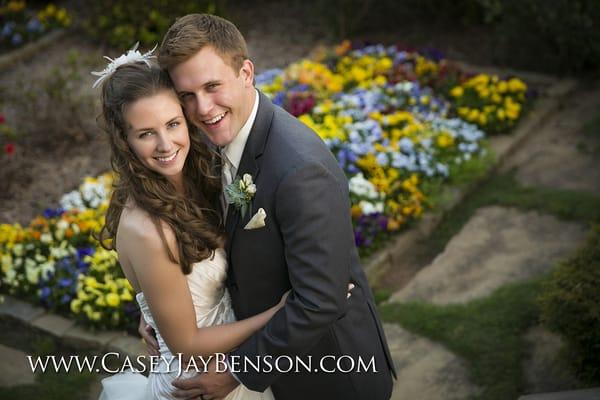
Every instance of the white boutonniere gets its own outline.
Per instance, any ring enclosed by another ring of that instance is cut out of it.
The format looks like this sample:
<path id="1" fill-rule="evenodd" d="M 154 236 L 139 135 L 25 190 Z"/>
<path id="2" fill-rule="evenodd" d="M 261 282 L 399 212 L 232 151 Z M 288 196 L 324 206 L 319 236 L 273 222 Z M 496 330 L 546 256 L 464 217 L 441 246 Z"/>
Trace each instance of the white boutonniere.
<path id="1" fill-rule="evenodd" d="M 241 180 L 239 177 L 230 184 L 225 187 L 224 192 L 228 204 L 231 204 L 239 210 L 243 219 L 249 208 L 251 201 L 255 194 L 257 189 L 250 174 L 244 174 Z"/>

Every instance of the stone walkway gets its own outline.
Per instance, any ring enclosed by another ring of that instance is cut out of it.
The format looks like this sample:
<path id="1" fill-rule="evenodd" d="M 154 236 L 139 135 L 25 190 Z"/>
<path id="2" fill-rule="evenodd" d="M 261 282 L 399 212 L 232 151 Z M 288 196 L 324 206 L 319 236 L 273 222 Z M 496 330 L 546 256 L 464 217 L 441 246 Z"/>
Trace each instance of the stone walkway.
<path id="1" fill-rule="evenodd" d="M 442 253 L 417 273 L 409 283 L 391 296 L 391 302 L 422 301 L 437 304 L 462 303 L 487 296 L 497 288 L 507 283 L 529 279 L 548 272 L 560 260 L 565 258 L 584 242 L 588 229 L 585 224 L 561 221 L 553 216 L 493 206 L 479 209 L 458 233 L 451 239 Z M 568 100 L 568 108 L 556 113 L 512 155 L 506 160 L 501 171 L 506 172 L 515 168 L 517 181 L 525 186 L 546 187 L 600 194 L 600 158 L 585 149 L 599 149 L 600 133 L 583 135 L 582 130 L 585 123 L 600 116 L 600 88 L 577 90 Z M 385 328 L 398 372 L 398 378 L 394 390 L 392 400 L 416 399 L 439 400 L 452 398 L 465 399 L 478 392 L 478 388 L 469 381 L 464 361 L 438 344 L 409 333 L 397 325 L 387 324 Z M 540 327 L 534 327 L 524 337 L 530 345 L 530 355 L 524 366 L 526 381 L 530 392 L 543 392 L 567 390 L 578 386 L 577 380 L 568 373 L 553 367 L 561 344 L 560 338 Z"/>

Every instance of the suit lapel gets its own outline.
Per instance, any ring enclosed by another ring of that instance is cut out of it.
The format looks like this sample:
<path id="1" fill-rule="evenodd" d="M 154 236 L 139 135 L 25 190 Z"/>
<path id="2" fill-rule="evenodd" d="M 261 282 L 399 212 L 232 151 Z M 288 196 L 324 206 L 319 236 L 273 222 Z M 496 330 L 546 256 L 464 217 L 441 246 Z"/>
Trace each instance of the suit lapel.
<path id="1" fill-rule="evenodd" d="M 234 179 L 241 177 L 246 173 L 251 175 L 255 183 L 256 183 L 260 170 L 259 159 L 263 152 L 266 144 L 274 110 L 271 100 L 258 90 L 259 104 L 256 117 L 244 148 L 238 170 Z M 230 256 L 232 244 L 234 240 L 235 232 L 241 217 L 239 212 L 234 206 L 229 206 L 225 226 L 228 237 L 227 248 L 227 252 Z M 254 211 L 251 206 L 249 213 L 251 217 Z M 257 192 L 261 188 L 257 186 Z"/>

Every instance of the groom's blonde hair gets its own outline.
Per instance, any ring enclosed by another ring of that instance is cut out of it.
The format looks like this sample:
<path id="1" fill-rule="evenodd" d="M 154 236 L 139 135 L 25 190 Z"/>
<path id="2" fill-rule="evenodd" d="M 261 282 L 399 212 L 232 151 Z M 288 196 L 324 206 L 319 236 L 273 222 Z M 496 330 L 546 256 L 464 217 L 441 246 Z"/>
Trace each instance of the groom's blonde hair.
<path id="1" fill-rule="evenodd" d="M 218 16 L 207 14 L 189 14 L 178 19 L 168 30 L 159 49 L 158 61 L 161 67 L 168 70 L 189 59 L 206 46 L 212 47 L 234 70 L 237 76 L 245 60 L 249 58 L 245 39 L 234 24 Z"/>

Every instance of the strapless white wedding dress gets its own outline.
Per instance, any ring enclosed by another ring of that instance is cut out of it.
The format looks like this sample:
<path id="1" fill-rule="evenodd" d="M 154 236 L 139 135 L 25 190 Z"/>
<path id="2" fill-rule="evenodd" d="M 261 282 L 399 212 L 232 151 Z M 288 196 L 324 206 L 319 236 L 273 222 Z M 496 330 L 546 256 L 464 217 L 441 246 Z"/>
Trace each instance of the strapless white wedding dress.
<path id="1" fill-rule="evenodd" d="M 102 381 L 103 391 L 99 400 L 124 400 L 147 399 L 170 400 L 175 399 L 171 394 L 175 389 L 170 383 L 177 378 L 180 370 L 176 367 L 177 361 L 169 366 L 165 360 L 170 360 L 173 356 L 157 328 L 156 324 L 144 297 L 143 293 L 137 293 L 136 299 L 147 323 L 153 327 L 156 333 L 160 351 L 162 357 L 154 373 L 150 373 L 147 379 L 141 374 L 131 372 L 114 375 Z M 188 284 L 195 310 L 197 327 L 203 327 L 217 325 L 233 322 L 235 318 L 229 294 L 225 286 L 225 281 L 227 270 L 227 264 L 224 249 L 217 249 L 213 258 L 204 260 L 195 264 L 191 272 L 187 277 Z M 251 391 L 241 384 L 226 397 L 226 400 L 275 400 L 269 388 L 263 393 Z M 191 377 L 197 373 L 191 369 L 188 373 L 184 368 L 181 378 Z M 198 367 L 203 365 L 198 361 Z"/>

